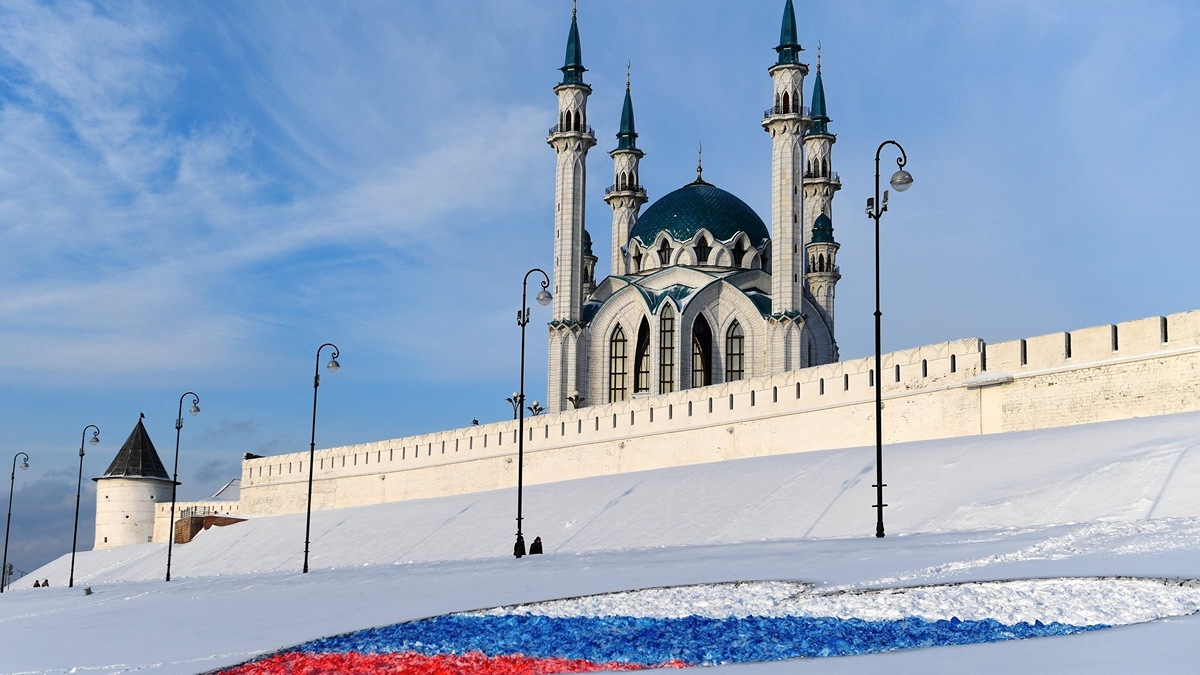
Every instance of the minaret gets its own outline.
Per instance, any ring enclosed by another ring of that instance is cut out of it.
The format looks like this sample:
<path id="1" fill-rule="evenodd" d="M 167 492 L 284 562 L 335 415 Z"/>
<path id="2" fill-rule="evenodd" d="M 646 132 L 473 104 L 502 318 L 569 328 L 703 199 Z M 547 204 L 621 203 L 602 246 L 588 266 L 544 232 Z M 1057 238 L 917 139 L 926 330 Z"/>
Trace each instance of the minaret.
<path id="1" fill-rule="evenodd" d="M 630 90 L 630 77 L 627 69 L 626 91 L 621 117 L 617 148 L 609 152 L 614 162 L 614 184 L 607 189 L 604 198 L 613 210 L 611 256 L 611 274 L 615 276 L 629 273 L 623 250 L 628 241 L 630 231 L 636 221 L 641 207 L 647 200 L 646 192 L 639 182 L 639 163 L 644 154 L 636 145 L 637 134 L 635 130 L 634 115 Z"/>
<path id="2" fill-rule="evenodd" d="M 583 355 L 578 345 L 583 294 L 583 235 L 585 223 L 586 154 L 597 141 L 587 122 L 586 103 L 592 89 L 585 83 L 577 21 L 577 11 L 573 8 L 572 17 L 561 81 L 554 89 L 558 99 L 558 124 L 552 128 L 547 141 L 557 155 L 555 187 L 553 286 L 552 320 L 550 325 L 547 404 L 551 412 L 560 410 L 567 404 L 566 396 L 579 385 Z"/>
<path id="3" fill-rule="evenodd" d="M 778 54 L 777 61 L 768 71 L 773 80 L 774 106 L 767 110 L 762 125 L 772 138 L 771 309 L 771 359 L 773 373 L 800 368 L 803 291 L 803 230 L 800 219 L 802 207 L 800 189 L 804 134 L 810 122 L 803 105 L 803 82 L 809 68 L 798 60 L 802 49 L 797 40 L 796 22 L 792 0 L 786 0 L 782 22 L 780 43 L 775 49 Z"/>
<path id="4" fill-rule="evenodd" d="M 825 313 L 830 331 L 833 332 L 835 286 L 840 277 L 836 262 L 836 253 L 839 247 L 833 237 L 832 216 L 832 202 L 834 193 L 841 188 L 839 177 L 831 168 L 831 148 L 837 137 L 828 131 L 828 119 L 821 72 L 821 55 L 818 47 L 817 70 L 812 99 L 811 115 L 812 123 L 804 138 L 805 164 L 803 183 L 805 234 L 807 258 L 805 278 L 811 294 Z"/>
<path id="5" fill-rule="evenodd" d="M 583 233 L 582 258 L 582 275 L 581 279 L 582 289 L 582 297 L 585 299 L 591 295 L 596 289 L 595 276 L 595 269 L 598 259 L 594 254 L 590 235 L 585 229 Z"/>

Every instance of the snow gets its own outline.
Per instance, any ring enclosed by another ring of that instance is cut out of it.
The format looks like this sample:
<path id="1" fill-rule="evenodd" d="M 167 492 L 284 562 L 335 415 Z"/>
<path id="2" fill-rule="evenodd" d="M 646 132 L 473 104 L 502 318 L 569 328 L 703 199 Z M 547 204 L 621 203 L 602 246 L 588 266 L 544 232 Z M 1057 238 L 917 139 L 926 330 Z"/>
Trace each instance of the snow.
<path id="1" fill-rule="evenodd" d="M 1 673 L 199 673 L 321 637 L 441 614 L 640 589 L 655 591 L 585 599 L 589 609 L 664 614 L 802 612 L 827 616 L 1030 619 L 1131 625 L 1071 636 L 768 664 L 720 666 L 728 673 L 839 672 L 1187 672 L 1200 658 L 1200 592 L 1193 583 L 1171 584 L 1158 579 L 1194 580 L 1200 567 L 1200 445 L 1200 412 L 1067 428 L 887 446 L 884 454 L 887 538 L 875 539 L 873 447 L 742 460 L 525 487 L 526 539 L 541 535 L 547 555 L 512 559 L 514 490 L 313 513 L 311 573 L 302 575 L 304 514 L 260 518 L 203 532 L 192 542 L 174 547 L 171 583 L 164 582 L 166 545 L 149 544 L 78 555 L 74 589 L 65 588 L 69 555 L 35 571 L 0 596 L 0 625 L 7 639 L 0 655 Z M 50 589 L 31 589 L 32 580 L 50 578 Z M 539 605 L 537 612 L 561 611 L 562 604 Z M 730 595 L 738 587 L 761 591 Z"/>

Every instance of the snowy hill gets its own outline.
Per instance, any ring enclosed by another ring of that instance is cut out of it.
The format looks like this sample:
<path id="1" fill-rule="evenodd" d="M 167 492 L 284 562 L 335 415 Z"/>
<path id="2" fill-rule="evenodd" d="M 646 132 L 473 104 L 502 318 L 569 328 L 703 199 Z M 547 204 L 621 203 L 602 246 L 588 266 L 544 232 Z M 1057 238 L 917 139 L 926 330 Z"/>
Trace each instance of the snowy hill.
<path id="1" fill-rule="evenodd" d="M 81 554 L 76 560 L 76 589 L 65 589 L 70 557 L 61 558 L 19 581 L 0 598 L 0 620 L 7 634 L 24 636 L 0 655 L 0 672 L 130 671 L 200 672 L 321 636 L 453 611 L 651 586 L 752 579 L 797 579 L 825 588 L 854 588 L 1013 578 L 1117 575 L 1197 578 L 1200 570 L 1200 452 L 1200 412 L 1051 430 L 888 446 L 885 450 L 887 539 L 874 539 L 874 448 L 776 456 L 526 487 L 524 532 L 544 539 L 547 556 L 513 560 L 515 490 L 313 513 L 312 574 L 300 575 L 305 515 L 266 517 L 204 532 L 191 543 L 175 546 L 170 584 L 163 582 L 165 545 L 151 544 Z M 1125 672 L 1151 658 L 1164 667 L 1195 662 L 1200 653 L 1200 619 L 1190 616 L 1077 636 L 805 661 L 804 668 L 860 672 L 919 668 L 935 672 L 1016 670 Z M 795 663 L 724 667 L 737 672 L 790 672 Z M 29 588 L 41 577 L 51 579 L 50 589 Z"/>

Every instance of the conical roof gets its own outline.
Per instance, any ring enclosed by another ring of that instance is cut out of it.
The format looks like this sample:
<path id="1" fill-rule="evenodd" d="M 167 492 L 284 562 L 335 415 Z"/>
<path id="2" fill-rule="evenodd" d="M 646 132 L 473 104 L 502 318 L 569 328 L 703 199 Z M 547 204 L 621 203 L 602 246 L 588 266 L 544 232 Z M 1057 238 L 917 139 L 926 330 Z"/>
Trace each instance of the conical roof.
<path id="1" fill-rule="evenodd" d="M 128 438 L 101 478 L 120 477 L 143 477 L 170 480 L 163 464 L 139 416 L 139 420 Z"/>

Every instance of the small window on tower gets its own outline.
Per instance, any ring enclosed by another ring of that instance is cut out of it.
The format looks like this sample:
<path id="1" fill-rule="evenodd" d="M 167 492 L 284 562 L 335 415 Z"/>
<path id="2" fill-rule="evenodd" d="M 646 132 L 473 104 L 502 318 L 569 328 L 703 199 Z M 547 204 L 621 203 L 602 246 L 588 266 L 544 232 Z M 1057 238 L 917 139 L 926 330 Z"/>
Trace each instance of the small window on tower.
<path id="1" fill-rule="evenodd" d="M 658 250 L 659 262 L 661 266 L 667 266 L 670 262 L 671 250 L 669 242 L 664 239 L 661 244 Z"/>

